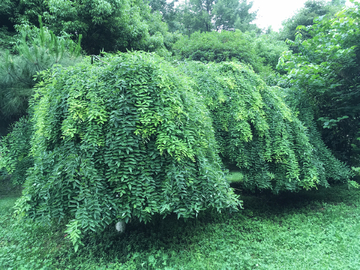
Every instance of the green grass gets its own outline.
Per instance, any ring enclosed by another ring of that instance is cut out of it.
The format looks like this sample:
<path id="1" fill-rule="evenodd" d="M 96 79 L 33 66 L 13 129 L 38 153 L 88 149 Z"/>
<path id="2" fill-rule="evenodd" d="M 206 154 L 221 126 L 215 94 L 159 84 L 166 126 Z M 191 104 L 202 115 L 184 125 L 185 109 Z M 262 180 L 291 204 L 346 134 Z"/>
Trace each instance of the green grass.
<path id="1" fill-rule="evenodd" d="M 229 181 L 231 183 L 241 183 L 243 180 L 243 174 L 240 172 L 233 172 L 227 175 L 228 182 Z"/>
<path id="2" fill-rule="evenodd" d="M 244 209 L 237 213 L 227 213 L 219 214 L 207 211 L 194 220 L 178 220 L 173 215 L 164 219 L 156 216 L 152 223 L 146 225 L 137 223 L 130 224 L 124 234 L 116 234 L 113 227 L 100 236 L 94 236 L 85 243 L 85 247 L 75 253 L 70 244 L 64 237 L 63 228 L 55 226 L 37 226 L 30 221 L 19 224 L 11 217 L 11 207 L 17 198 L 11 195 L 0 197 L 0 269 L 303 269 L 360 269 L 360 191 L 342 186 L 336 186 L 330 189 L 322 189 L 315 191 L 274 195 L 267 193 L 243 196 Z"/>

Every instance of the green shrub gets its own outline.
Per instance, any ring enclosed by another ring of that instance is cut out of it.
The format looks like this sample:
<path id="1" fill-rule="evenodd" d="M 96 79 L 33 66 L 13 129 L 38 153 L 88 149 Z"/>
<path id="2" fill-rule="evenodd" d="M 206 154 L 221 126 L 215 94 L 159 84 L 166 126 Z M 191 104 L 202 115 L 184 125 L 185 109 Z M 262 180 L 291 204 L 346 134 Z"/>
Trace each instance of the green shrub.
<path id="1" fill-rule="evenodd" d="M 30 143 L 32 132 L 32 127 L 29 121 L 28 117 L 23 117 L 12 126 L 12 131 L 0 140 L 0 170 L 5 168 L 7 174 L 11 175 L 12 184 L 15 186 L 17 185 L 21 185 L 25 182 L 26 174 L 27 169 L 33 165 L 33 159 L 30 153 Z"/>
<path id="2" fill-rule="evenodd" d="M 235 63 L 207 64 L 192 62 L 181 65 L 180 69 L 195 80 L 198 91 L 212 115 L 216 137 L 223 159 L 230 168 L 235 165 L 243 175 L 242 182 L 245 187 L 251 189 L 270 189 L 276 193 L 282 190 L 290 190 L 295 191 L 303 188 L 308 189 L 319 186 L 329 186 L 328 181 L 330 177 L 338 181 L 346 181 L 351 175 L 350 170 L 343 164 L 334 158 L 331 153 L 323 144 L 318 133 L 311 126 L 311 137 L 307 127 L 294 115 L 279 94 L 283 91 L 277 87 L 269 87 L 251 70 L 243 65 L 239 65 Z"/>
<path id="3" fill-rule="evenodd" d="M 257 37 L 254 33 L 245 33 L 238 31 L 207 32 L 205 33 L 195 32 L 189 37 L 184 35 L 174 43 L 172 50 L 176 58 L 180 60 L 187 60 L 200 61 L 205 63 L 210 62 L 237 61 L 250 65 L 255 71 L 265 77 L 273 76 L 279 59 L 283 51 L 288 50 L 286 43 L 278 40 L 278 36 L 274 33 L 261 35 Z"/>
<path id="4" fill-rule="evenodd" d="M 68 68 L 57 67 L 43 74 L 45 80 L 38 85 L 31 103 L 33 130 L 30 152 L 34 159 L 34 166 L 28 170 L 23 197 L 17 202 L 17 211 L 33 219 L 47 221 L 62 220 L 68 223 L 68 233 L 76 248 L 82 237 L 90 232 L 100 232 L 110 224 L 120 220 L 127 222 L 131 219 L 147 222 L 156 212 L 164 215 L 175 213 L 179 218 L 195 217 L 198 212 L 207 208 L 214 208 L 220 211 L 226 208 L 237 208 L 239 203 L 229 186 L 222 171 L 211 121 L 208 111 L 189 84 L 186 77 L 178 76 L 172 67 L 159 57 L 143 53 L 129 53 L 103 58 L 101 62 L 91 65 L 89 58 L 87 63 Z"/>
<path id="5" fill-rule="evenodd" d="M 234 32 L 230 31 L 216 32 L 208 32 L 204 33 L 196 32 L 189 37 L 185 36 L 181 37 L 173 46 L 173 53 L 181 60 L 191 60 L 205 62 L 218 62 L 236 60 L 251 65 L 256 72 L 261 71 L 263 60 L 256 54 L 256 47 L 254 43 L 255 37 L 249 33 L 243 33 L 238 30 Z"/>
<path id="6" fill-rule="evenodd" d="M 283 54 L 279 66 L 288 72 L 287 81 L 294 89 L 288 94 L 293 95 L 293 99 L 298 99 L 301 104 L 310 104 L 315 120 L 322 126 L 320 130 L 322 138 L 326 144 L 340 160 L 347 162 L 351 166 L 360 166 L 360 143 L 358 139 L 360 130 L 360 90 L 360 56 L 359 51 L 360 31 L 358 26 L 360 22 L 360 4 L 356 1 L 353 6 L 345 9 L 332 17 L 320 17 L 316 19 L 311 27 L 301 26 L 294 42 L 290 43 L 292 47 L 298 47 L 298 52 L 294 54 L 287 52 Z M 298 109 L 303 111 L 302 107 Z"/>

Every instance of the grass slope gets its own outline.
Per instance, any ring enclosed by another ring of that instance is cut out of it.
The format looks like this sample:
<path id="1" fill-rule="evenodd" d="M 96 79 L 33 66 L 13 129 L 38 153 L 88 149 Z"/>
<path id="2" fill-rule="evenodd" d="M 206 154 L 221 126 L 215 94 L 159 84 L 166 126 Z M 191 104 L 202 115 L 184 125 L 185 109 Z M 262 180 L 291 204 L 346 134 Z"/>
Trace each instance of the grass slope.
<path id="1" fill-rule="evenodd" d="M 34 225 L 31 221 L 19 224 L 11 217 L 11 208 L 17 197 L 12 195 L 0 196 L 0 269 L 303 269 L 360 269 L 360 190 L 349 190 L 344 186 L 336 186 L 330 189 L 323 189 L 316 191 L 284 194 L 277 196 L 269 194 L 243 195 L 245 209 L 235 214 L 224 213 L 220 214 L 208 212 L 204 213 L 195 220 L 178 220 L 171 215 L 165 219 L 157 218 L 150 224 L 130 224 L 124 234 L 117 234 L 112 227 L 104 234 L 89 239 L 84 248 L 74 253 L 69 241 L 65 238 L 61 226 Z"/>

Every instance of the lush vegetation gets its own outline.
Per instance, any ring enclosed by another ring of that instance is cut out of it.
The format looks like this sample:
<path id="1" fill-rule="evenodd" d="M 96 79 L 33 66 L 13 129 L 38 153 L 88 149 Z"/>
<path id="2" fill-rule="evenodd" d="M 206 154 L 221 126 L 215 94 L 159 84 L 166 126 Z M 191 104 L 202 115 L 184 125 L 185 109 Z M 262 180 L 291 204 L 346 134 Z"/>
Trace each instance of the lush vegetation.
<path id="1" fill-rule="evenodd" d="M 33 219 L 45 222 L 66 222 L 71 239 L 77 246 L 82 234 L 92 232 L 100 232 L 113 222 L 121 219 L 126 222 L 136 219 L 147 222 L 156 212 L 165 216 L 175 212 L 178 217 L 187 218 L 197 216 L 199 212 L 210 207 L 220 210 L 227 208 L 237 209 L 238 202 L 230 189 L 222 171 L 209 114 L 190 87 L 161 58 L 141 53 L 134 53 L 105 57 L 102 62 L 93 65 L 89 62 L 67 69 L 55 68 L 43 74 L 44 81 L 38 85 L 31 103 L 33 128 L 30 152 L 35 164 L 29 169 L 22 198 L 18 203 L 18 211 Z M 17 148 L 16 144 L 7 149 Z"/>
<path id="2" fill-rule="evenodd" d="M 295 44 L 300 50 L 298 54 L 285 53 L 281 60 L 288 73 L 287 79 L 292 85 L 291 95 L 298 100 L 297 110 L 304 111 L 302 103 L 309 103 L 314 113 L 315 119 L 320 121 L 322 128 L 322 135 L 325 141 L 338 157 L 352 165 L 358 165 L 360 147 L 359 134 L 360 130 L 359 121 L 360 112 L 359 103 L 360 99 L 359 88 L 359 73 L 360 69 L 359 46 L 360 31 L 356 26 L 360 22 L 359 3 L 353 8 L 343 11 L 333 18 L 319 18 L 313 27 L 306 28 L 300 27 L 305 30 L 313 37 L 309 39 L 304 39 L 302 34 L 298 34 Z"/>
<path id="3" fill-rule="evenodd" d="M 251 11 L 252 2 L 227 0 L 192 0 L 179 4 L 162 0 L 64 0 L 60 1 L 6 0 L 0 3 L 0 107 L 1 126 L 0 153 L 0 180 L 5 194 L 0 201 L 0 265 L 9 268 L 40 268 L 189 269 L 254 269 L 303 269 L 306 264 L 318 268 L 358 269 L 358 190 L 346 187 L 359 187 L 360 157 L 359 94 L 359 37 L 360 4 L 344 9 L 344 1 L 310 1 L 290 19 L 278 33 L 255 27 L 256 12 Z M 120 234 L 113 229 L 118 222 L 128 224 L 127 232 Z M 241 210 L 242 198 L 245 202 L 245 210 Z"/>
<path id="4" fill-rule="evenodd" d="M 30 221 L 19 222 L 12 218 L 11 208 L 18 197 L 10 195 L 0 197 L 0 265 L 5 269 L 218 269 L 350 269 L 359 270 L 360 264 L 359 255 L 360 249 L 360 211 L 359 190 L 350 190 L 345 186 L 336 186 L 331 189 L 322 189 L 297 193 L 286 193 L 281 195 L 261 194 L 243 196 L 245 210 L 235 213 L 222 215 L 208 212 L 200 213 L 197 219 L 184 221 L 170 215 L 166 219 L 158 218 L 146 225 L 134 223 L 128 226 L 125 234 L 117 234 L 111 227 L 100 235 L 87 240 L 84 249 L 74 252 L 66 235 L 59 227 L 39 226 Z"/>
<path id="5" fill-rule="evenodd" d="M 40 28 L 32 27 L 28 25 L 22 25 L 19 29 L 17 36 L 18 40 L 10 49 L 5 46 L 0 49 L 0 60 L 3 64 L 0 67 L 0 116 L 4 123 L 9 124 L 26 114 L 29 100 L 33 93 L 33 87 L 40 78 L 38 73 L 55 65 L 69 66 L 81 60 L 81 47 L 80 45 L 81 39 L 80 35 L 77 43 L 73 42 L 67 34 L 58 37 L 50 30 L 43 27 L 41 17 L 38 17 Z M 1 130 L 0 134 L 5 132 Z M 11 45 L 10 41 L 7 45 Z"/>
<path id="6" fill-rule="evenodd" d="M 3 5 L 5 25 L 12 28 L 24 25 L 33 25 L 38 26 L 38 16 L 42 16 L 44 20 L 44 24 L 58 36 L 65 32 L 75 40 L 81 35 L 83 36 L 82 48 L 88 53 L 93 53 L 98 54 L 100 50 L 113 51 L 124 51 L 132 49 L 153 50 L 161 49 L 164 45 L 164 37 L 167 33 L 167 27 L 165 23 L 161 22 L 161 17 L 150 12 L 150 8 L 144 1 L 128 0 L 83 0 L 71 1 L 72 0 L 54 1 L 24 0 L 20 2 L 16 0 L 7 0 Z"/>
<path id="7" fill-rule="evenodd" d="M 312 26 L 314 23 L 314 19 L 325 16 L 332 17 L 339 11 L 342 9 L 345 4 L 345 0 L 332 0 L 327 2 L 323 1 L 317 1 L 311 0 L 304 3 L 304 7 L 299 10 L 294 16 L 283 22 L 283 28 L 280 34 L 281 34 L 282 39 L 288 39 L 294 41 L 296 37 L 296 35 L 299 31 L 303 34 L 305 38 L 310 38 L 311 34 L 306 32 L 302 32 L 297 26 Z"/>
<path id="8" fill-rule="evenodd" d="M 318 133 L 314 132 L 311 121 L 302 123 L 285 103 L 279 93 L 281 93 L 278 87 L 270 87 L 249 68 L 235 63 L 205 64 L 193 62 L 182 65 L 180 69 L 196 81 L 196 89 L 202 97 L 212 116 L 216 139 L 219 146 L 219 152 L 228 168 L 238 170 L 243 174 L 243 185 L 247 188 L 271 189 L 276 193 L 283 190 L 290 190 L 295 191 L 301 188 L 308 189 L 318 186 L 329 186 L 329 179 L 337 181 L 347 181 L 351 175 L 348 168 L 342 163 L 334 158 L 330 151 L 322 142 Z"/>

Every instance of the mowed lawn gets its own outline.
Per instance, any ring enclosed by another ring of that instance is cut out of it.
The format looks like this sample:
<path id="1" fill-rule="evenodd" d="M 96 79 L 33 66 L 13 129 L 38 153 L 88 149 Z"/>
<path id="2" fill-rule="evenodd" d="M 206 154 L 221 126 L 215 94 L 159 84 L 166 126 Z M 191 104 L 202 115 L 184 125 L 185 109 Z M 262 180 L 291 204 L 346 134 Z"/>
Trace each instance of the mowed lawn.
<path id="1" fill-rule="evenodd" d="M 269 193 L 243 194 L 244 208 L 237 213 L 224 213 L 220 214 L 209 211 L 202 213 L 197 219 L 185 220 L 177 220 L 175 216 L 161 217 L 154 217 L 153 222 L 146 224 L 133 223 L 128 225 L 125 233 L 117 234 L 114 227 L 109 227 L 105 233 L 91 236 L 80 250 L 76 254 L 63 232 L 62 224 L 46 225 L 36 225 L 31 221 L 17 221 L 12 215 L 12 208 L 19 194 L 0 194 L 0 269 L 303 269 L 360 269 L 360 191 L 340 185 L 331 188 L 297 193 L 284 193 L 276 196 Z"/>

